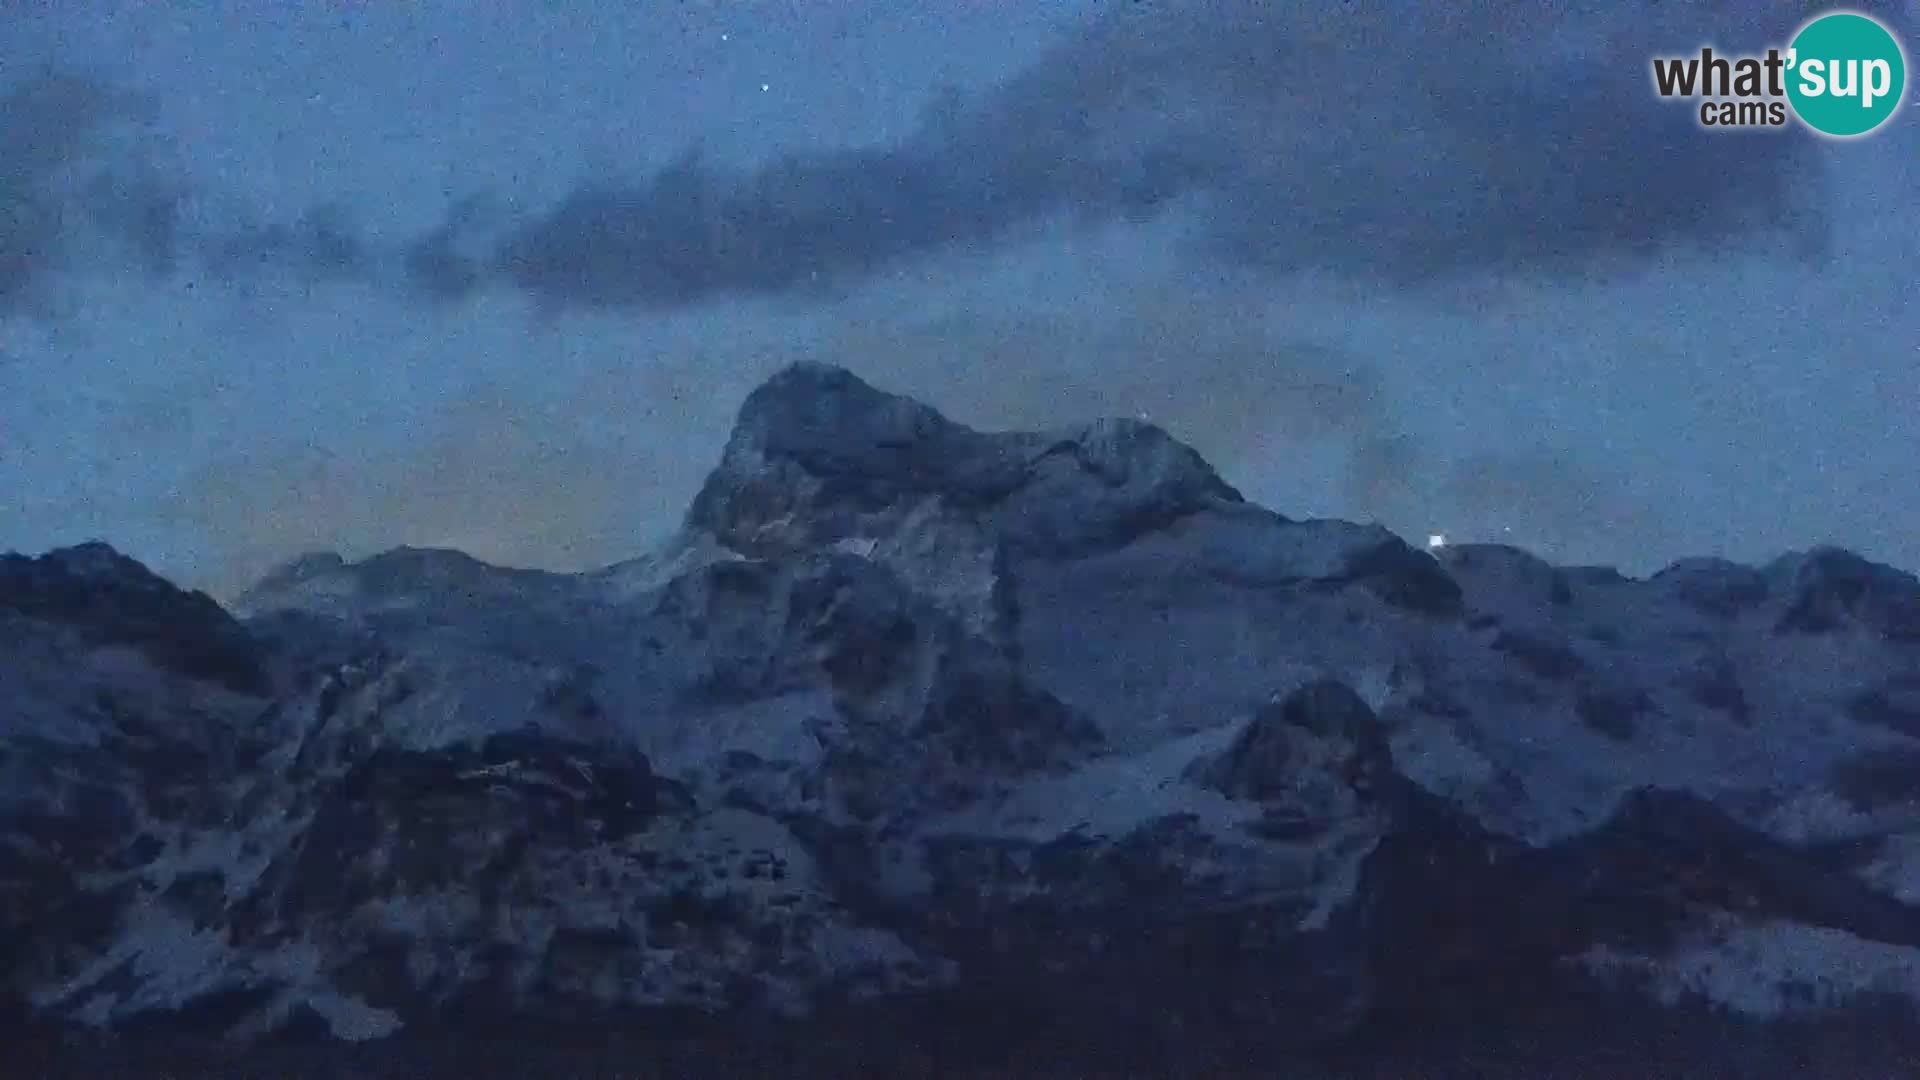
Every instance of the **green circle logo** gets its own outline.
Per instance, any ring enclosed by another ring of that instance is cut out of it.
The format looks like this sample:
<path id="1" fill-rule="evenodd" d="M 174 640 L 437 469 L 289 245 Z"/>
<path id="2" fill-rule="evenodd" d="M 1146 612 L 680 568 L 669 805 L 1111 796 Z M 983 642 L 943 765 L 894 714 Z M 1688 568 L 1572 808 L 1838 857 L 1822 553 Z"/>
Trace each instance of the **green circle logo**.
<path id="1" fill-rule="evenodd" d="M 1827 14 L 1808 23 L 1792 41 L 1787 56 L 1788 74 L 1787 96 L 1796 114 L 1808 126 L 1825 135 L 1844 138 L 1865 134 L 1884 124 L 1898 108 L 1904 95 L 1906 64 L 1900 44 L 1886 27 L 1869 16 L 1847 12 Z"/>

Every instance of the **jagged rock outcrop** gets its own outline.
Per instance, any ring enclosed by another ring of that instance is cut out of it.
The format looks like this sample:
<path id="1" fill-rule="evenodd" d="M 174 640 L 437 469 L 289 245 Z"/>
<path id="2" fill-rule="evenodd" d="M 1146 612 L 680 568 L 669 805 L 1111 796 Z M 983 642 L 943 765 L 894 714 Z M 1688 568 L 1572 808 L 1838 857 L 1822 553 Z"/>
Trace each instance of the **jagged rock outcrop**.
<path id="1" fill-rule="evenodd" d="M 208 680 L 242 691 L 262 689 L 261 657 L 243 628 L 205 593 L 181 591 L 104 543 L 95 542 L 56 551 L 37 559 L 0 553 L 0 611 L 59 626 L 93 645 L 125 645 L 139 650 L 155 662 L 192 678 Z"/>
<path id="2" fill-rule="evenodd" d="M 1675 563 L 1653 576 L 1652 581 L 1671 590 L 1673 595 L 1703 612 L 1724 617 L 1734 617 L 1763 603 L 1769 595 L 1767 576 L 1758 570 L 1717 559 L 1687 559 Z"/>
<path id="3" fill-rule="evenodd" d="M 1920 641 L 1920 580 L 1910 574 L 1872 563 L 1846 551 L 1826 546 L 1776 564 L 1771 575 L 1784 581 L 1788 602 L 1777 626 L 1781 632 L 1822 633 L 1855 624 L 1890 641 L 1905 643 Z"/>
<path id="4" fill-rule="evenodd" d="M 1385 730 L 1375 713 L 1351 688 L 1334 680 L 1320 680 L 1295 690 L 1283 700 L 1260 708 L 1228 751 L 1190 771 L 1190 778 L 1236 798 L 1275 804 L 1300 794 L 1303 785 L 1345 788 L 1363 796 L 1378 792 L 1392 772 L 1391 751 Z"/>
<path id="5" fill-rule="evenodd" d="M 498 569 L 454 552 L 403 549 L 362 561 L 310 555 L 267 577 L 229 614 L 99 544 L 0 563 L 0 1020 L 150 1049 L 158 1033 L 251 1053 L 277 1040 L 308 1048 L 575 1032 L 708 1033 L 718 1045 L 786 1039 L 755 1067 L 798 1072 L 804 1055 L 835 1045 L 841 1072 L 899 1073 L 908 1059 L 1165 1074 L 1371 1055 L 1499 1054 L 1554 1062 L 1613 1039 L 1617 1076 L 1660 1047 L 1665 1074 L 1771 1074 L 1754 1046 L 1781 1050 L 1782 1075 L 1818 1075 L 1798 1049 L 1871 1015 L 1875 1052 L 1901 1053 L 1920 1013 L 1920 589 L 1908 575 L 1826 548 L 1757 569 L 1689 559 L 1643 582 L 1483 544 L 1419 552 L 1378 527 L 1289 519 L 1246 503 L 1191 450 L 1152 426 L 1111 420 L 1056 433 L 982 434 L 831 367 L 801 365 L 756 390 L 678 537 L 659 553 L 579 576 Z"/>

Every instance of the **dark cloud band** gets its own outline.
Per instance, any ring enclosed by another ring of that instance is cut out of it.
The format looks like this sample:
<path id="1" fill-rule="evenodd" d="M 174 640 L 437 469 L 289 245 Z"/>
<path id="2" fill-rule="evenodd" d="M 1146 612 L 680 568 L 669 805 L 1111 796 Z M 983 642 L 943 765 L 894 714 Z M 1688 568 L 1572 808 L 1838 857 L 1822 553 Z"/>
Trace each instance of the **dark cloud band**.
<path id="1" fill-rule="evenodd" d="M 1726 50 L 1775 44 L 1804 13 L 1792 4 L 1693 2 L 1588 7 L 1514 0 L 1424 8 L 1367 0 L 1336 6 L 1223 3 L 1129 5 L 1109 11 L 1001 86 L 940 101 L 909 138 L 881 147 L 799 151 L 750 167 L 710 160 L 696 149 L 638 183 L 590 176 L 542 214 L 503 223 L 460 203 L 442 224 L 394 250 L 366 238 L 343 209 L 323 207 L 292 223 L 215 222 L 193 233 L 180 226 L 187 190 L 167 184 L 141 160 L 101 169 L 84 188 L 92 222 L 126 241 L 147 270 L 169 273 L 190 253 L 221 278 L 288 273 L 305 280 L 401 283 L 422 299 L 447 302 L 504 284 L 552 308 L 658 309 L 855 282 L 908 259 L 1005 245 L 1063 217 L 1098 225 L 1176 215 L 1196 226 L 1194 255 L 1280 273 L 1312 269 L 1402 285 L 1483 273 L 1586 274 L 1668 251 L 1770 243 L 1807 256 L 1823 252 L 1830 227 L 1817 143 L 1797 132 L 1723 134 L 1700 131 L 1689 111 L 1650 92 L 1649 58 L 1714 42 Z M 0 310 L 18 302 L 67 252 L 66 183 L 58 178 L 126 102 L 88 81 L 48 76 L 9 93 L 0 129 Z"/>
<path id="2" fill-rule="evenodd" d="M 1413 15 L 1400 4 L 1355 3 L 1283 13 L 1249 5 L 1149 5 L 1104 19 L 1010 82 L 974 99 L 943 103 L 912 138 L 887 149 L 793 155 L 756 170 L 731 170 L 690 155 L 642 185 L 584 184 L 548 213 L 522 225 L 496 249 L 491 266 L 472 261 L 462 270 L 475 284 L 489 271 L 550 303 L 613 307 L 674 307 L 725 294 L 775 293 L 824 277 L 858 277 L 913 255 L 993 244 L 1022 228 L 1070 214 L 1097 224 L 1185 209 L 1203 229 L 1205 253 L 1276 271 L 1327 270 L 1378 280 L 1413 282 L 1479 272 L 1581 273 L 1669 250 L 1780 240 L 1804 255 L 1821 252 L 1828 225 L 1814 144 L 1793 132 L 1729 138 L 1699 131 L 1690 113 L 1654 98 L 1646 83 L 1649 57 L 1717 34 L 1726 47 L 1757 46 L 1792 22 L 1784 9 L 1703 3 L 1582 14 L 1550 5 L 1493 2 Z"/>

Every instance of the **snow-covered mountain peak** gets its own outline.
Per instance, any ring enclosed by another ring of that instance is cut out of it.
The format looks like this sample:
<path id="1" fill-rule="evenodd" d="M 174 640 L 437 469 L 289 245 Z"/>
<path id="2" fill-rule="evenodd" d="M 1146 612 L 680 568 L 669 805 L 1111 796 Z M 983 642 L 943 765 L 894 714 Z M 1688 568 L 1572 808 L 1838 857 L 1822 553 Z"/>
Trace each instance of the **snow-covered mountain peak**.
<path id="1" fill-rule="evenodd" d="M 0 1002 L 67 1029 L 125 1032 L 154 1022 L 243 1043 L 268 1032 L 344 1039 L 588 1022 L 595 1029 L 691 1013 L 761 1031 L 777 1016 L 809 1047 L 823 1024 L 1035 1053 L 1119 1053 L 1226 1046 L 1266 1061 L 1329 1040 L 1453 1028 L 1455 1003 L 1577 1057 L 1594 1032 L 1734 1031 L 1733 1047 L 1785 1013 L 1814 1026 L 1877 1007 L 1876 1032 L 1920 1027 L 1920 582 L 1829 547 L 1754 567 L 1686 559 L 1641 582 L 1491 544 L 1417 550 L 1378 525 L 1290 518 L 1243 501 L 1190 447 L 1139 421 L 1109 420 L 1051 432 L 980 433 L 828 365 L 797 365 L 755 390 L 682 530 L 664 549 L 584 575 L 500 568 L 444 549 L 303 557 L 265 577 L 231 615 L 100 544 L 0 562 Z M 1579 1007 L 1571 1035 L 1542 1036 L 1541 1006 Z M 1723 1056 L 1655 1075 L 1738 1073 Z M 901 1074 L 896 1061 L 841 1074 Z"/>

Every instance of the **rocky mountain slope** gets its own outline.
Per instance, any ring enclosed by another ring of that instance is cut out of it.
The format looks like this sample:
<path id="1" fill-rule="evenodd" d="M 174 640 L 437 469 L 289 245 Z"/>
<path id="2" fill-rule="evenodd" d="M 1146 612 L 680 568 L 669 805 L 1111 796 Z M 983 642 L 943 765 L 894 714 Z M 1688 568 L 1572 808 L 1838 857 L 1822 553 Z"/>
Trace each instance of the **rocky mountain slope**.
<path id="1" fill-rule="evenodd" d="M 1920 1012 L 1920 581 L 1831 548 L 1753 568 L 1691 559 L 1642 581 L 1481 544 L 1418 552 L 1381 528 L 1285 518 L 1247 503 L 1190 449 L 1148 424 L 1114 420 L 1046 433 L 981 434 L 831 367 L 800 365 L 756 389 L 675 543 L 653 556 L 580 576 L 497 569 L 454 552 L 403 549 L 356 563 L 316 554 L 276 571 L 227 612 L 99 544 L 0 561 L 0 978 L 10 1022 L 53 1050 L 185 1040 L 231 1056 L 286 1044 L 366 1054 L 428 1038 L 538 1044 L 633 1032 L 860 1048 L 861 1060 L 1177 1072 L 1270 1071 L 1279 1060 L 1428 1062 L 1515 1053 L 1621 1076 L 1635 1054 L 1669 1053 L 1725 1076 L 1903 1068 Z"/>

